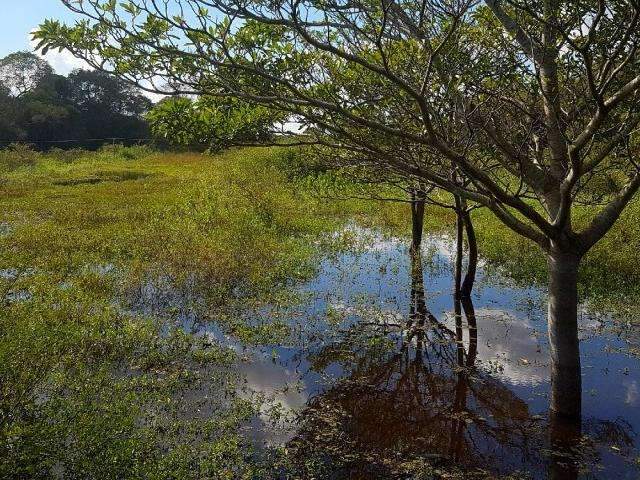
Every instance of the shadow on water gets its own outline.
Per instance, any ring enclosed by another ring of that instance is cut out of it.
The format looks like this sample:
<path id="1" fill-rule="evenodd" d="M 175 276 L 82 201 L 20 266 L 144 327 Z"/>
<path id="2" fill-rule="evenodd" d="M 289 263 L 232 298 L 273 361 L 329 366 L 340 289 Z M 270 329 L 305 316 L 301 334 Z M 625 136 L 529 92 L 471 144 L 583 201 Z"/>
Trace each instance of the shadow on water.
<path id="1" fill-rule="evenodd" d="M 639 386 L 640 360 L 626 353 L 627 339 L 603 330 L 602 316 L 582 315 L 579 323 L 582 355 L 582 392 L 569 391 L 573 385 L 551 381 L 543 293 L 535 288 L 518 287 L 480 265 L 474 298 L 451 298 L 452 250 L 446 238 L 428 238 L 423 253 L 412 254 L 402 242 L 373 235 L 364 249 L 323 260 L 317 277 L 296 290 L 304 298 L 294 306 L 263 306 L 234 313 L 249 325 L 267 325 L 271 322 L 286 322 L 290 332 L 275 343 L 247 346 L 225 333 L 218 324 L 198 322 L 196 313 L 185 316 L 185 325 L 224 341 L 248 358 L 241 368 L 247 391 L 265 393 L 287 412 L 285 423 L 277 432 L 269 429 L 267 416 L 256 421 L 252 435 L 256 441 L 269 445 L 285 445 L 299 478 L 409 478 L 425 464 L 471 472 L 502 474 L 525 472 L 533 478 L 639 478 L 637 433 L 640 429 Z M 548 410 L 551 397 L 581 402 L 581 416 L 562 418 Z"/>

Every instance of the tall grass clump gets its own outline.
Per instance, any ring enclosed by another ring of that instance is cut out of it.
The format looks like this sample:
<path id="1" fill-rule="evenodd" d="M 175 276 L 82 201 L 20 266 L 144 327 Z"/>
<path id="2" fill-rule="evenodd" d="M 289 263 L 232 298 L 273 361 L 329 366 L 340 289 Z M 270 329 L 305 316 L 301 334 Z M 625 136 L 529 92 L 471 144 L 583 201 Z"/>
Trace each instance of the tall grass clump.
<path id="1" fill-rule="evenodd" d="M 104 156 L 118 159 L 131 160 L 137 160 L 145 158 L 154 153 L 154 149 L 150 146 L 146 145 L 134 145 L 126 146 L 122 144 L 105 144 L 99 149 L 99 153 L 103 154 Z"/>
<path id="2" fill-rule="evenodd" d="M 0 149 L 0 170 L 14 170 L 23 167 L 33 167 L 41 156 L 40 152 L 36 151 L 31 145 L 22 143 L 13 143 L 3 149 Z"/>
<path id="3" fill-rule="evenodd" d="M 71 163 L 77 161 L 86 156 L 92 153 L 81 148 L 74 148 L 66 149 L 56 148 L 52 148 L 46 152 L 46 157 L 61 163 Z"/>

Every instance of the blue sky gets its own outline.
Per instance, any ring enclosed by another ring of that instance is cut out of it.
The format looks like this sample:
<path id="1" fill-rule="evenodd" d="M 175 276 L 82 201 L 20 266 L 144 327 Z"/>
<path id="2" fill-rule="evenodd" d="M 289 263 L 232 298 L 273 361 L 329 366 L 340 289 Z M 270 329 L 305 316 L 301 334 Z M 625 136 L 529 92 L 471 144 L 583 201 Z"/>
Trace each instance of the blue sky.
<path id="1" fill-rule="evenodd" d="M 13 51 L 31 49 L 29 32 L 35 28 L 46 18 L 55 18 L 73 22 L 72 13 L 64 6 L 60 0 L 0 0 L 3 5 L 0 11 L 0 59 Z M 81 62 L 66 53 L 51 52 L 46 58 L 59 73 L 66 74 L 72 69 L 81 66 Z"/>

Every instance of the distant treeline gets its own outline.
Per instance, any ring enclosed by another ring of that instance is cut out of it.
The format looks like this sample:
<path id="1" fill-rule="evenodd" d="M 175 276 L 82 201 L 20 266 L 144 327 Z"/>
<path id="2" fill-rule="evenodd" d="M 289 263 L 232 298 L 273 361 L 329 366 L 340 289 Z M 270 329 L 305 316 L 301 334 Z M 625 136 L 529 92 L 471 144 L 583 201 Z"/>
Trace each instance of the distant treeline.
<path id="1" fill-rule="evenodd" d="M 52 148 L 97 148 L 106 143 L 134 144 L 150 136 L 149 127 L 143 115 L 154 105 L 140 90 L 117 78 L 98 71 L 76 70 L 66 77 L 56 74 L 46 61 L 29 52 L 17 52 L 0 59 L 0 148 L 15 142 L 28 143 L 41 150 Z"/>

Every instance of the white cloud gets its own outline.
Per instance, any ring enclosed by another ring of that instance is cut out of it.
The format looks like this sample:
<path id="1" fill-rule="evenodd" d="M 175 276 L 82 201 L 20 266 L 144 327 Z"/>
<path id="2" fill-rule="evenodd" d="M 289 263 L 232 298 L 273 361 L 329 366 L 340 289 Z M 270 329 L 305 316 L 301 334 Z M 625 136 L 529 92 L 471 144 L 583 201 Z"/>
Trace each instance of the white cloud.
<path id="1" fill-rule="evenodd" d="M 296 134 L 300 134 L 304 133 L 307 127 L 302 125 L 298 122 L 292 121 L 288 121 L 281 124 L 277 124 L 277 127 L 281 129 L 283 132 Z"/>
<path id="2" fill-rule="evenodd" d="M 148 98 L 153 102 L 156 103 L 165 98 L 166 98 L 166 95 L 145 91 L 143 89 L 142 94 Z M 141 85 L 148 87 L 151 86 L 150 82 L 146 82 Z"/>
<path id="3" fill-rule="evenodd" d="M 538 385 L 549 381 L 548 349 L 537 333 L 537 329 L 526 320 L 517 317 L 511 312 L 505 310 L 488 308 L 481 308 L 475 311 L 479 338 L 477 354 L 478 366 L 483 369 L 488 370 L 492 375 L 505 380 L 514 385 Z M 455 317 L 451 311 L 445 316 L 445 324 L 451 329 L 455 329 Z"/>
<path id="4" fill-rule="evenodd" d="M 61 51 L 56 50 L 49 50 L 45 56 L 40 51 L 34 52 L 40 57 L 46 60 L 52 67 L 56 73 L 66 76 L 72 71 L 79 68 L 86 69 L 92 69 L 85 61 L 74 56 L 69 52 L 65 50 Z M 29 40 L 32 50 L 35 50 L 37 42 L 30 38 Z"/>

